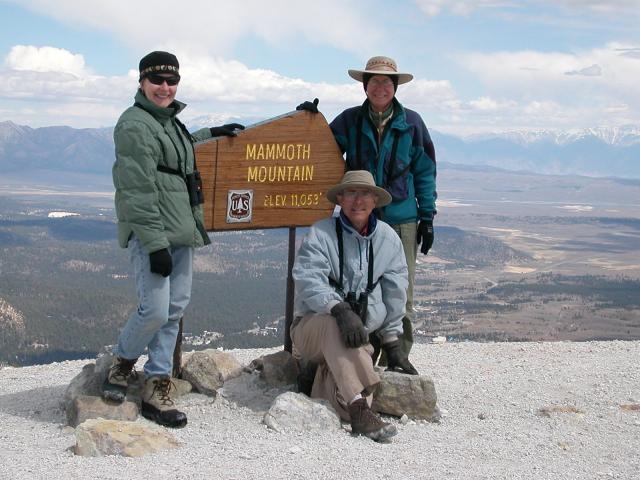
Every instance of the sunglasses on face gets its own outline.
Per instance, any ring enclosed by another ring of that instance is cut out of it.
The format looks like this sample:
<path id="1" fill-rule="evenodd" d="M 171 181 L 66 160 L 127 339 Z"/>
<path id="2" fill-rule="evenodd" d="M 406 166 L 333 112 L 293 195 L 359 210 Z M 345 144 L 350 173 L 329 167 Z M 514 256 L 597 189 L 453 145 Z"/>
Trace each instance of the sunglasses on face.
<path id="1" fill-rule="evenodd" d="M 165 81 L 168 86 L 173 86 L 178 85 L 181 77 L 173 75 L 169 76 L 165 76 L 158 74 L 150 74 L 145 77 L 153 84 L 156 85 L 162 85 Z"/>

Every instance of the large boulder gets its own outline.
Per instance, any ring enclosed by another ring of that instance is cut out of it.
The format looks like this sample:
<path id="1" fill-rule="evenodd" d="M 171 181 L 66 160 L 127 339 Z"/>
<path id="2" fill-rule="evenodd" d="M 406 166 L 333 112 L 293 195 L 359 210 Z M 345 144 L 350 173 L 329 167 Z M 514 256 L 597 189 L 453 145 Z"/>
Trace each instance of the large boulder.
<path id="1" fill-rule="evenodd" d="M 207 350 L 205 351 L 194 352 L 183 362 L 182 373 L 182 378 L 190 383 L 197 392 L 211 396 L 216 397 L 218 391 L 224 384 L 224 370 L 223 366 L 227 358 L 224 359 L 213 350 Z"/>
<path id="2" fill-rule="evenodd" d="M 312 399 L 303 394 L 291 392 L 285 392 L 277 397 L 263 418 L 264 424 L 278 432 L 311 432 L 338 431 L 342 429 L 340 418 L 327 401 Z"/>
<path id="3" fill-rule="evenodd" d="M 79 425 L 75 430 L 76 442 L 74 451 L 77 455 L 94 457 L 110 455 L 116 455 L 128 457 L 136 457 L 177 448 L 181 445 L 166 429 L 150 424 L 99 419 L 90 419 Z"/>
<path id="4" fill-rule="evenodd" d="M 95 363 L 90 363 L 84 366 L 80 373 L 73 378 L 66 389 L 62 406 L 66 413 L 68 425 L 75 426 L 88 419 L 99 418 L 127 421 L 135 420 L 139 410 L 144 379 L 144 375 L 140 373 L 130 378 L 126 399 L 123 405 L 105 401 L 101 398 L 101 387 L 112 361 L 112 355 L 105 355 L 97 358 Z M 172 379 L 176 387 L 173 395 L 178 397 L 191 391 L 191 384 L 186 381 L 178 379 Z"/>
<path id="5" fill-rule="evenodd" d="M 400 417 L 406 414 L 410 418 L 416 420 L 426 420 L 432 422 L 439 422 L 441 415 L 437 405 L 437 396 L 433 382 L 429 377 L 422 375 L 409 375 L 397 372 L 385 371 L 380 373 L 381 381 L 374 393 L 372 409 L 378 412 Z"/>
<path id="6" fill-rule="evenodd" d="M 126 421 L 133 421 L 137 419 L 139 411 L 139 407 L 136 403 L 129 401 L 125 401 L 120 404 L 116 404 L 104 401 L 101 397 L 96 396 L 78 395 L 74 400 L 67 411 L 67 417 L 68 425 L 75 427 L 87 420 L 101 418 L 106 419 Z"/>
<path id="7" fill-rule="evenodd" d="M 275 386 L 282 386 L 295 384 L 298 373 L 298 368 L 297 363 L 290 353 L 284 350 L 275 353 L 266 355 L 257 360 L 254 360 L 253 364 L 257 365 L 260 372 L 260 378 L 270 385 Z"/>

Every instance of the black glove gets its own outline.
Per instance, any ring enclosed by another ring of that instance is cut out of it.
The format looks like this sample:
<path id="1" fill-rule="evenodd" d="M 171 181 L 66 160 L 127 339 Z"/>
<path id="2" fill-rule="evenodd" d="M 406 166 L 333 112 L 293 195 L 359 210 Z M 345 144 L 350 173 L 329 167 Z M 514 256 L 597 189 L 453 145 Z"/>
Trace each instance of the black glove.
<path id="1" fill-rule="evenodd" d="M 172 259 L 171 255 L 166 248 L 151 253 L 149 254 L 150 264 L 150 272 L 158 274 L 167 277 L 171 274 L 172 268 Z"/>
<path id="2" fill-rule="evenodd" d="M 418 225 L 417 232 L 417 243 L 419 246 L 422 242 L 421 249 L 421 253 L 426 255 L 429 251 L 433 244 L 434 240 L 433 221 L 431 220 L 421 220 Z"/>
<path id="3" fill-rule="evenodd" d="M 212 137 L 225 136 L 236 136 L 235 130 L 244 130 L 245 127 L 243 125 L 236 123 L 227 124 L 217 127 L 211 127 L 210 130 Z"/>
<path id="4" fill-rule="evenodd" d="M 402 350 L 401 343 L 399 339 L 388 343 L 382 344 L 382 348 L 386 354 L 388 370 L 395 370 L 396 368 L 400 369 L 400 372 L 412 375 L 418 375 L 417 371 L 411 363 L 409 362 L 407 354 Z"/>
<path id="5" fill-rule="evenodd" d="M 314 102 L 306 101 L 302 103 L 296 107 L 296 110 L 303 110 L 308 111 L 314 113 L 319 113 L 319 111 L 317 107 L 319 102 L 319 98 L 316 98 L 312 101 Z"/>
<path id="6" fill-rule="evenodd" d="M 341 333 L 346 346 L 350 348 L 357 348 L 367 343 L 368 337 L 366 333 L 360 317 L 353 312 L 348 302 L 340 302 L 331 309 L 331 315 L 335 317 L 339 329 Z"/>

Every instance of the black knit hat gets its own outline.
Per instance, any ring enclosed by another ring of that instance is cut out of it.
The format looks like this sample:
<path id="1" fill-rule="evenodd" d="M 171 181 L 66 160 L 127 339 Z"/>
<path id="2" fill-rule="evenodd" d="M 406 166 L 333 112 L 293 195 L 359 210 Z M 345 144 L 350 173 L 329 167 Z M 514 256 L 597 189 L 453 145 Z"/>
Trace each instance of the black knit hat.
<path id="1" fill-rule="evenodd" d="M 139 64 L 140 82 L 146 76 L 151 73 L 172 73 L 179 77 L 179 63 L 177 57 L 169 52 L 159 51 L 155 51 L 148 54 L 141 59 Z"/>
<path id="2" fill-rule="evenodd" d="M 368 83 L 371 78 L 376 75 L 383 75 L 381 74 L 372 74 L 366 73 L 362 75 L 362 78 L 363 86 L 366 93 Z M 384 75 L 391 79 L 393 83 L 394 89 L 394 93 L 397 92 L 398 84 L 398 79 L 396 76 L 390 75 Z"/>

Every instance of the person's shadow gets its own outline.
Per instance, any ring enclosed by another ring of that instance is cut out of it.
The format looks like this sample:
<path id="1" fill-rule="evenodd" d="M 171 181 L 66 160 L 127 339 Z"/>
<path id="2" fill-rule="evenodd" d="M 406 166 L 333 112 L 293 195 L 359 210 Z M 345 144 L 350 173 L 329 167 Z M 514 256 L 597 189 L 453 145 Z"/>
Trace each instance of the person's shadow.
<path id="1" fill-rule="evenodd" d="M 66 425 L 67 421 L 63 401 L 64 396 L 67 386 L 65 385 L 58 386 L 38 387 L 33 389 L 0 395 L 0 411 L 7 414 L 44 423 L 49 423 Z"/>

